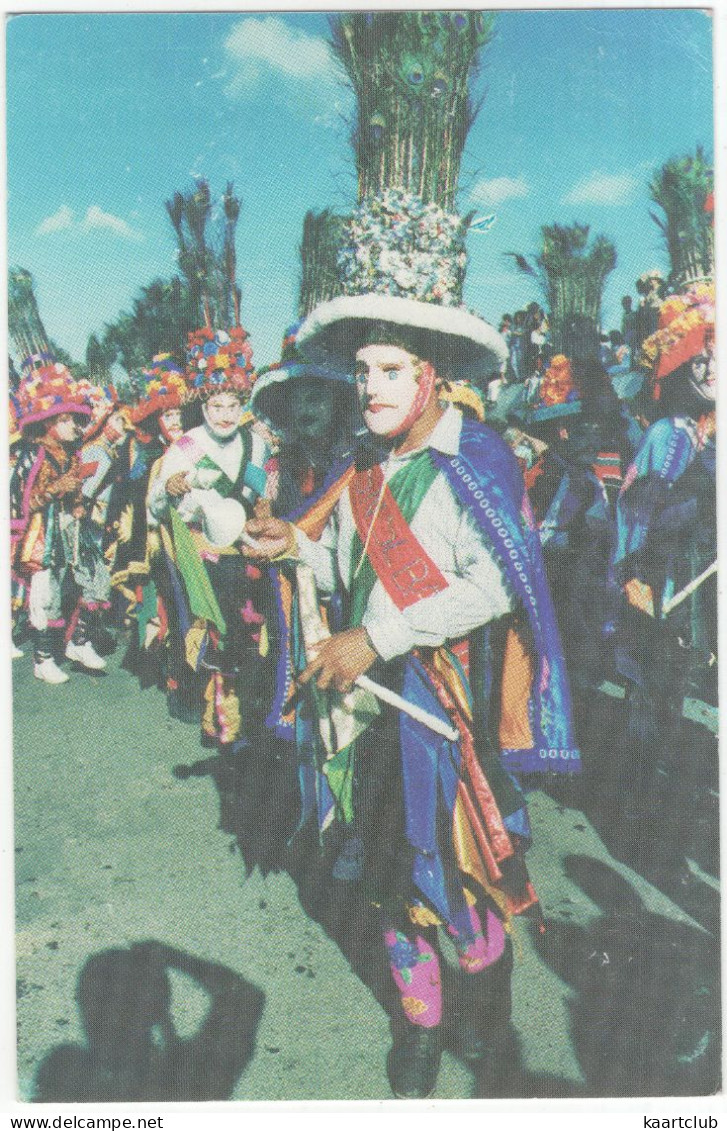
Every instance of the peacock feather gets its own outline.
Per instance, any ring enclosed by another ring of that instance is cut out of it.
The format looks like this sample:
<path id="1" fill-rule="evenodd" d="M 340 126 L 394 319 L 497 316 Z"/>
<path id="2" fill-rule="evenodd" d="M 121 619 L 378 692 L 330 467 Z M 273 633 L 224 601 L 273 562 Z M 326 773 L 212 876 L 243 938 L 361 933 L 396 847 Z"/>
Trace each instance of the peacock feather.
<path id="1" fill-rule="evenodd" d="M 317 305 L 339 295 L 342 289 L 337 265 L 337 256 L 343 237 L 344 218 L 327 210 L 317 213 L 309 210 L 304 217 L 302 242 L 300 246 L 301 274 L 298 309 L 299 316 L 304 317 Z"/>
<path id="2" fill-rule="evenodd" d="M 208 181 L 199 179 L 192 191 L 185 193 L 176 192 L 166 203 L 166 209 L 177 238 L 179 267 L 187 283 L 192 306 L 198 309 L 197 321 L 203 320 L 208 327 L 227 328 L 240 323 L 240 293 L 236 280 L 236 257 L 235 234 L 240 211 L 240 200 L 234 194 L 232 181 L 228 183 L 219 206 L 213 203 Z"/>
<path id="3" fill-rule="evenodd" d="M 10 338 L 19 360 L 38 354 L 49 354 L 49 340 L 41 318 L 35 293 L 33 276 L 24 268 L 10 268 L 8 275 L 8 328 Z"/>
<path id="4" fill-rule="evenodd" d="M 542 247 L 533 264 L 519 252 L 505 253 L 513 259 L 519 271 L 533 276 L 538 282 L 549 312 L 551 336 L 556 352 L 572 352 L 575 326 L 580 349 L 597 348 L 603 291 L 606 279 L 616 266 L 616 250 L 614 244 L 604 235 L 595 236 L 589 243 L 590 229 L 588 225 L 579 224 L 567 225 L 553 224 L 542 227 Z"/>
<path id="5" fill-rule="evenodd" d="M 494 28 L 493 13 L 458 11 L 378 12 L 366 13 L 352 11 L 331 16 L 332 47 L 355 94 L 357 107 L 352 139 L 357 162 L 359 202 L 388 188 L 402 189 L 450 211 L 454 210 L 461 160 L 467 135 L 478 110 L 471 97 L 471 84 L 479 69 L 481 49 L 491 40 Z"/>

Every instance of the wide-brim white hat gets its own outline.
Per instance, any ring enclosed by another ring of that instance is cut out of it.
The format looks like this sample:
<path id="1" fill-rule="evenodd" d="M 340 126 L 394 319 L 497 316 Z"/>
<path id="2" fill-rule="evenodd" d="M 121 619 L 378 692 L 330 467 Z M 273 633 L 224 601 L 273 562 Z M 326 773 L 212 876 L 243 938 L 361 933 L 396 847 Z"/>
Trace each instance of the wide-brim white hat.
<path id="1" fill-rule="evenodd" d="M 298 346 L 307 359 L 339 369 L 350 370 L 357 351 L 364 345 L 372 342 L 371 332 L 377 324 L 386 324 L 393 332 L 397 327 L 407 331 L 407 340 L 416 338 L 418 331 L 438 358 L 445 358 L 446 375 L 454 380 L 480 380 L 490 375 L 507 360 L 508 352 L 505 340 L 493 326 L 464 309 L 378 293 L 337 297 L 316 307 L 303 322 L 297 333 Z"/>

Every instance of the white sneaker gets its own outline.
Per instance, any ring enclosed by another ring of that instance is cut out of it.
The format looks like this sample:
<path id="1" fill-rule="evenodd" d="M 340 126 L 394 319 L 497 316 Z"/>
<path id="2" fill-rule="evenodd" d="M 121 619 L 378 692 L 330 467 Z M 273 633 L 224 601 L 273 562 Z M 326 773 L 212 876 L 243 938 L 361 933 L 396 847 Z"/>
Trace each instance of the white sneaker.
<path id="1" fill-rule="evenodd" d="M 24 652 L 19 648 L 15 644 L 11 639 L 11 659 L 15 660 L 24 656 Z"/>
<path id="2" fill-rule="evenodd" d="M 86 641 L 83 645 L 74 645 L 72 642 L 67 645 L 65 653 L 67 659 L 80 664 L 88 670 L 105 670 L 107 665 L 105 660 L 97 654 L 90 641 Z"/>
<path id="3" fill-rule="evenodd" d="M 58 667 L 53 658 L 49 657 L 38 662 L 34 662 L 34 677 L 50 684 L 59 684 L 67 682 L 69 678 L 68 674 L 63 671 Z"/>

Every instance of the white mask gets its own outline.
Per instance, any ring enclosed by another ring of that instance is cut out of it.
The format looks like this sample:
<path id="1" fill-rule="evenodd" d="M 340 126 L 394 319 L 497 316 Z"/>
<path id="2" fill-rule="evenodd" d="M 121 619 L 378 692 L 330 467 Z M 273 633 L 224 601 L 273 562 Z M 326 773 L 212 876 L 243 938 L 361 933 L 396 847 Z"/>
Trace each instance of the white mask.
<path id="1" fill-rule="evenodd" d="M 219 440 L 231 439 L 238 430 L 241 413 L 241 405 L 238 397 L 230 393 L 216 393 L 203 404 L 203 414 L 206 425 L 215 438 Z"/>
<path id="2" fill-rule="evenodd" d="M 700 399 L 712 403 L 715 399 L 715 390 L 716 376 L 714 358 L 710 351 L 692 360 L 691 365 L 691 375 L 689 379 L 690 386 Z"/>
<path id="3" fill-rule="evenodd" d="M 374 345 L 362 347 L 356 354 L 356 384 L 365 424 L 372 433 L 379 436 L 394 437 L 406 432 L 421 415 L 432 396 L 435 380 L 433 366 L 424 363 L 407 351 L 395 345 Z"/>

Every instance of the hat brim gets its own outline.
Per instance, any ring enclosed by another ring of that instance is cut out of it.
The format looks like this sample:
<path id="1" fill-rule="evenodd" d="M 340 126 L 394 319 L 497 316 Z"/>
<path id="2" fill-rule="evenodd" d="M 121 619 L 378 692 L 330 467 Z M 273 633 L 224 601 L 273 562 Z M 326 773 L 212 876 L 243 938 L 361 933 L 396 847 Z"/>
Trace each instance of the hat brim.
<path id="1" fill-rule="evenodd" d="M 24 416 L 19 423 L 21 429 L 32 423 L 35 423 L 61 415 L 68 414 L 92 417 L 92 412 L 90 407 L 71 402 L 63 402 L 45 410 L 30 413 Z"/>
<path id="2" fill-rule="evenodd" d="M 314 379 L 330 381 L 340 387 L 353 387 L 353 378 L 351 374 L 322 365 L 295 362 L 279 366 L 262 373 L 255 382 L 248 407 L 255 413 L 266 417 L 275 425 L 287 414 L 287 404 L 279 404 L 280 397 L 285 395 L 290 391 L 284 387 L 294 381 L 302 381 L 308 379 Z"/>
<path id="3" fill-rule="evenodd" d="M 380 294 L 366 294 L 338 297 L 315 308 L 302 324 L 296 336 L 297 345 L 309 360 L 345 370 L 351 368 L 357 351 L 370 340 L 369 335 L 372 324 L 381 323 L 408 331 L 408 338 L 421 332 L 422 341 L 435 352 L 437 360 L 444 359 L 445 374 L 455 380 L 475 380 L 489 375 L 507 360 L 508 350 L 504 338 L 492 325 L 463 309 Z"/>
<path id="4" fill-rule="evenodd" d="M 672 346 L 661 353 L 654 371 L 654 380 L 658 381 L 662 380 L 703 352 L 705 348 L 705 340 L 708 327 L 714 325 L 706 322 L 702 322 L 692 328 Z"/>
<path id="5" fill-rule="evenodd" d="M 181 394 L 168 394 L 151 400 L 139 402 L 131 411 L 131 419 L 133 424 L 139 424 L 155 413 L 160 413 L 170 409 L 181 408 L 182 404 L 182 399 Z"/>

